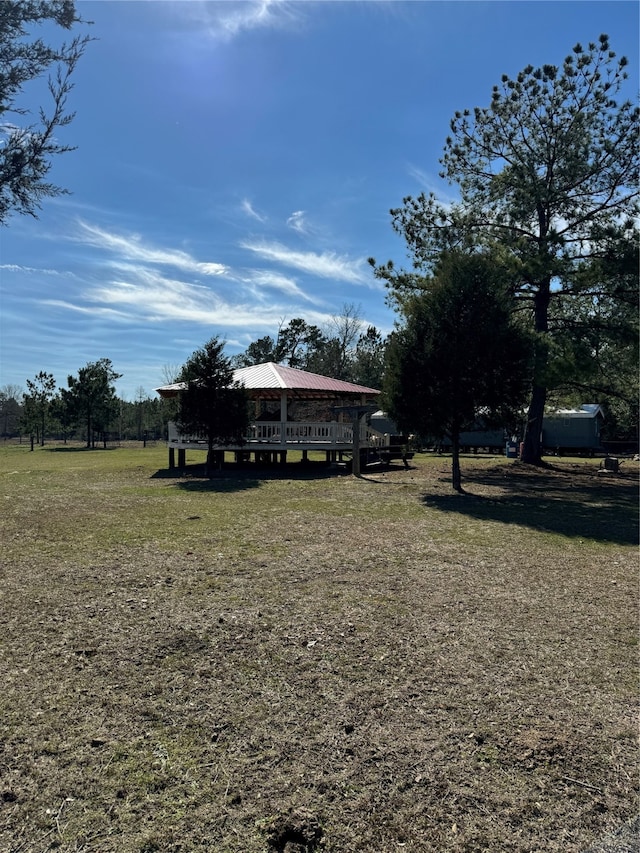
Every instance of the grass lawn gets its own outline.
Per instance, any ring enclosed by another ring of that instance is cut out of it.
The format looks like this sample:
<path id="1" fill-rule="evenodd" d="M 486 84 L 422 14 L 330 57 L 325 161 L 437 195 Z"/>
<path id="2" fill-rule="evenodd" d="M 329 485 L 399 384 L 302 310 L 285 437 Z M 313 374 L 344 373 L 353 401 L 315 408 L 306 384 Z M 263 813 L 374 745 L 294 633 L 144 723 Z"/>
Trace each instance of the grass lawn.
<path id="1" fill-rule="evenodd" d="M 168 472 L 166 446 L 86 451 L 79 447 L 0 447 L 1 515 L 0 674 L 0 850 L 10 853 L 153 853 L 361 853 L 491 851 L 577 853 L 638 812 L 638 463 L 625 462 L 618 475 L 598 473 L 598 460 L 558 459 L 539 471 L 499 457 L 462 458 L 464 496 L 450 489 L 450 458 L 418 454 L 407 471 L 400 466 L 355 477 L 318 467 L 226 468 L 209 482 L 193 464 L 184 472 Z"/>

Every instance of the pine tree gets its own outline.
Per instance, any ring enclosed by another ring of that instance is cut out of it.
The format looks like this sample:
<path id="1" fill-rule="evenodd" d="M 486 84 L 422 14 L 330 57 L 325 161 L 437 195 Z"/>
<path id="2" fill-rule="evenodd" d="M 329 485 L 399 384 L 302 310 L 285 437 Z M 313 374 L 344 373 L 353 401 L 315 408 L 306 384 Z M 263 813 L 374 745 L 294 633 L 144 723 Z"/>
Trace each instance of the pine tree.
<path id="1" fill-rule="evenodd" d="M 554 376 L 554 302 L 572 300 L 577 279 L 597 261 L 618 256 L 630 240 L 637 244 L 638 180 L 638 105 L 629 101 L 617 102 L 626 77 L 626 59 L 617 60 L 604 34 L 597 44 L 577 45 L 561 66 L 527 67 L 513 80 L 504 75 L 501 84 L 494 87 L 489 107 L 455 113 L 442 161 L 444 177 L 459 188 L 460 202 L 445 206 L 432 194 L 405 198 L 402 207 L 391 211 L 394 229 L 406 239 L 417 273 L 394 269 L 392 262 L 376 268 L 377 275 L 386 280 L 394 297 L 416 289 L 442 250 L 453 246 L 498 245 L 516 275 L 514 291 L 529 310 L 536 337 L 535 369 L 532 377 L 523 459 L 537 465 L 541 460 L 540 438 L 547 393 Z M 604 282 L 602 293 L 613 291 Z"/>
<path id="2" fill-rule="evenodd" d="M 249 422 L 248 399 L 243 387 L 233 381 L 233 369 L 229 359 L 224 356 L 224 343 L 215 337 L 192 354 L 182 369 L 181 380 L 187 384 L 180 397 L 177 425 L 183 434 L 203 435 L 207 440 L 208 447 L 207 460 L 207 475 L 211 475 L 215 466 L 216 447 L 232 444 L 241 444 Z"/>
<path id="3" fill-rule="evenodd" d="M 530 340 L 514 321 L 510 309 L 510 293 L 501 268 L 489 257 L 456 252 L 444 254 L 437 265 L 434 276 L 424 281 L 421 293 L 405 300 L 403 308 L 404 323 L 390 336 L 383 390 L 385 407 L 402 431 L 438 438 L 448 437 L 452 444 L 452 486 L 462 492 L 459 454 L 459 438 L 461 432 L 472 427 L 480 411 L 486 426 L 504 423 L 523 401 L 527 386 L 530 351 Z"/>
<path id="4" fill-rule="evenodd" d="M 68 192 L 47 180 L 54 156 L 73 150 L 72 146 L 61 143 L 58 138 L 59 130 L 70 124 L 74 114 L 67 111 L 67 98 L 73 87 L 72 76 L 89 40 L 89 36 L 76 36 L 69 43 L 58 46 L 48 45 L 35 34 L 42 23 L 53 22 L 67 32 L 81 21 L 71 0 L 1 0 L 0 9 L 0 121 L 0 225 L 5 225 L 12 212 L 35 216 L 44 198 L 56 196 Z M 51 103 L 49 108 L 41 107 L 37 121 L 23 119 L 28 113 L 20 104 L 20 95 L 25 86 L 45 74 L 49 74 L 48 87 Z"/>

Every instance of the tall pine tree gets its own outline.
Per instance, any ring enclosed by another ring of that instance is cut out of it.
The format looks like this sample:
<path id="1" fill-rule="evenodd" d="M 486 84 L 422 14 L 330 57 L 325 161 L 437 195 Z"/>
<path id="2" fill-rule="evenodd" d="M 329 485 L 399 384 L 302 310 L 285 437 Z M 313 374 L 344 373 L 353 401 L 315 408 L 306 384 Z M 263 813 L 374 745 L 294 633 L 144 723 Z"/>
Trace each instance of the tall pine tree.
<path id="1" fill-rule="evenodd" d="M 391 262 L 375 268 L 378 276 L 386 280 L 394 295 L 418 289 L 443 249 L 454 246 L 499 245 L 515 274 L 514 291 L 527 306 L 536 336 L 535 369 L 531 381 L 523 460 L 537 465 L 541 460 L 540 440 L 547 393 L 557 375 L 554 364 L 555 302 L 563 299 L 566 313 L 580 276 L 598 262 L 625 251 L 630 240 L 637 243 L 638 181 L 638 106 L 634 101 L 617 101 L 626 78 L 626 59 L 617 60 L 604 34 L 597 44 L 576 45 L 561 65 L 528 66 L 513 79 L 505 75 L 494 88 L 489 106 L 456 113 L 445 145 L 442 176 L 459 188 L 460 200 L 452 205 L 443 204 L 432 194 L 405 198 L 402 207 L 391 211 L 393 227 L 407 242 L 416 272 L 396 270 Z M 616 299 L 610 280 L 600 281 L 600 296 Z"/>

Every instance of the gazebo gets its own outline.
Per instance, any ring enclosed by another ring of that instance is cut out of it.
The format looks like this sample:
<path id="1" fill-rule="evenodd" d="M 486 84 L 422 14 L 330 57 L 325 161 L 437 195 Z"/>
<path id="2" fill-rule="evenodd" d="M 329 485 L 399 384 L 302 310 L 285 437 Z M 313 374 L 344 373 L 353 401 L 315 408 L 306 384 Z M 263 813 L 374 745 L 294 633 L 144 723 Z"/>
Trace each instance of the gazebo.
<path id="1" fill-rule="evenodd" d="M 268 362 L 234 370 L 233 379 L 244 387 L 254 406 L 254 416 L 247 434 L 239 444 L 216 449 L 234 452 L 236 461 L 247 460 L 253 455 L 255 461 L 285 463 L 289 449 L 301 451 L 303 460 L 307 459 L 310 451 L 323 451 L 327 462 L 342 461 L 344 454 L 352 458 L 354 472 L 359 472 L 361 456 L 371 450 L 378 450 L 391 459 L 393 437 L 379 433 L 367 425 L 365 416 L 379 410 L 379 390 L 273 363 Z M 178 467 L 184 467 L 186 450 L 208 450 L 205 437 L 181 435 L 174 423 L 170 423 L 168 437 L 170 469 L 175 467 L 175 451 L 178 450 Z M 155 391 L 165 398 L 177 397 L 185 386 L 184 382 L 160 387 Z"/>

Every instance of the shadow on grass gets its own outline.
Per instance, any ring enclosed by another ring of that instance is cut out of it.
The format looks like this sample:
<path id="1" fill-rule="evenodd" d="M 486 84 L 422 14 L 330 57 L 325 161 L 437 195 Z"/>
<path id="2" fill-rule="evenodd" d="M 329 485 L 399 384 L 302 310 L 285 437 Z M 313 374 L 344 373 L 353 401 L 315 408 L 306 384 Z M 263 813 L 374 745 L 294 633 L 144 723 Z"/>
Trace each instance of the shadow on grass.
<path id="1" fill-rule="evenodd" d="M 118 450 L 118 446 L 112 445 L 107 447 L 99 446 L 94 447 L 78 446 L 68 446 L 44 447 L 39 447 L 38 449 L 53 453 L 83 453 L 108 452 Z"/>
<path id="2" fill-rule="evenodd" d="M 465 494 L 425 495 L 422 501 L 428 506 L 447 512 L 454 512 L 477 519 L 525 526 L 544 532 L 558 534 L 568 537 L 627 545 L 638 545 L 637 479 L 633 476 L 615 477 L 602 476 L 593 471 L 586 474 L 560 469 L 506 471 L 502 466 L 494 470 L 471 473 L 464 481 Z M 474 488 L 499 488 L 500 494 L 493 496 L 474 493 Z"/>
<path id="3" fill-rule="evenodd" d="M 152 475 L 152 479 L 174 480 L 178 489 L 193 492 L 229 492 L 259 488 L 265 481 L 284 480 L 310 480 L 325 479 L 340 476 L 343 472 L 325 463 L 308 462 L 304 463 L 297 462 L 274 465 L 248 463 L 244 465 L 233 463 L 225 464 L 222 469 L 215 471 L 211 477 L 207 477 L 205 465 L 190 465 L 183 469 L 161 469 Z"/>

